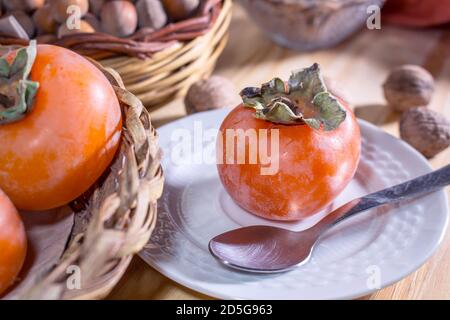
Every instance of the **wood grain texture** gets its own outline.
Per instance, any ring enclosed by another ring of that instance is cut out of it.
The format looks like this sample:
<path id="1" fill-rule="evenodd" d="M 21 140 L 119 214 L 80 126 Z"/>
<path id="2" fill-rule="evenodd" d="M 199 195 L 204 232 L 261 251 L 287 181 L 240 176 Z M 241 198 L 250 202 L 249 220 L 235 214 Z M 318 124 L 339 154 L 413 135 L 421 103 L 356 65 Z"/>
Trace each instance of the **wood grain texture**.
<path id="1" fill-rule="evenodd" d="M 383 25 L 381 30 L 370 31 L 365 30 L 335 48 L 329 50 L 309 53 L 301 53 L 277 47 L 262 34 L 248 19 L 240 7 L 235 6 L 229 43 L 216 69 L 216 73 L 230 78 L 238 88 L 251 85 L 257 85 L 275 76 L 288 77 L 291 70 L 308 66 L 315 62 L 320 63 L 327 76 L 336 81 L 354 108 L 358 116 L 375 124 L 391 134 L 398 136 L 398 114 L 385 105 L 381 86 L 391 68 L 405 63 L 422 65 L 430 71 L 436 79 L 436 90 L 430 108 L 441 112 L 450 118 L 450 29 L 408 30 Z M 417 271 L 401 281 L 362 299 L 450 299 L 450 231 L 448 231 L 442 245 L 432 258 Z M 207 299 L 209 298 L 181 286 L 166 278 L 135 257 L 125 276 L 108 298 L 115 299 Z M 153 121 L 156 127 L 185 115 L 182 100 L 177 100 L 164 107 L 152 112 Z M 436 169 L 449 163 L 450 150 L 446 150 L 431 160 L 431 165 Z"/>

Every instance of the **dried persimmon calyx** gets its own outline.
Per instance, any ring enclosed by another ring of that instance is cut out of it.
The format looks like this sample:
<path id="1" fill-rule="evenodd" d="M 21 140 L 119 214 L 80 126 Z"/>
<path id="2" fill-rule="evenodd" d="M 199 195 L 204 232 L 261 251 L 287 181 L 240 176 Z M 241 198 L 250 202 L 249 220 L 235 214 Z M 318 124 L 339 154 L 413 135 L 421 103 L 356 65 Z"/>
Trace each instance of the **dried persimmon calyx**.
<path id="1" fill-rule="evenodd" d="M 305 124 L 315 129 L 323 128 L 327 132 L 335 129 L 346 119 L 346 112 L 340 101 L 329 92 L 321 75 L 319 64 L 316 63 L 310 67 L 292 73 L 290 79 L 286 82 L 279 78 L 275 78 L 261 86 L 261 88 L 249 87 L 242 90 L 240 94 L 246 107 L 251 107 L 256 110 L 255 117 L 260 119 L 282 124 Z"/>
<path id="2" fill-rule="evenodd" d="M 22 119 L 33 107 L 33 101 L 39 87 L 39 83 L 28 79 L 37 54 L 36 41 L 31 40 L 29 46 L 18 49 L 11 63 L 9 63 L 7 57 L 0 57 L 0 124 L 8 123 Z"/>

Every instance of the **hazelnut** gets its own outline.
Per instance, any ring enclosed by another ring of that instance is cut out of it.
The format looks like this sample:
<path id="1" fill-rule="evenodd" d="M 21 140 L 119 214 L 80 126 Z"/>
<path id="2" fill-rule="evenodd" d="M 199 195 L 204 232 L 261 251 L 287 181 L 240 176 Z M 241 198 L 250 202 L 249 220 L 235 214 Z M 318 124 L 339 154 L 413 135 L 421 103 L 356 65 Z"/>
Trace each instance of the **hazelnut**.
<path id="1" fill-rule="evenodd" d="M 137 12 L 135 6 L 130 2 L 122 0 L 116 0 L 107 2 L 102 6 L 101 13 L 101 25 L 103 31 L 114 35 L 120 37 L 125 37 L 133 34 L 137 27 L 138 19 Z"/>
<path id="2" fill-rule="evenodd" d="M 56 32 L 57 28 L 57 24 L 55 20 L 53 18 L 51 14 L 52 9 L 51 9 L 50 5 L 46 4 L 46 5 L 38 9 L 34 12 L 33 17 L 32 17 L 39 34 L 54 33 Z"/>
<path id="3" fill-rule="evenodd" d="M 43 6 L 45 2 L 45 0 L 5 0 L 7 1 L 3 1 L 4 5 L 5 8 L 10 11 L 22 11 L 29 12 L 37 9 Z"/>
<path id="4" fill-rule="evenodd" d="M 171 18 L 176 21 L 185 19 L 194 14 L 199 6 L 200 2 L 199 0 L 163 0 L 164 8 L 165 6 L 166 11 Z"/>
<path id="5" fill-rule="evenodd" d="M 89 4 L 88 0 L 50 0 L 50 4 L 52 8 L 52 13 L 53 17 L 56 21 L 60 23 L 64 23 L 70 15 L 67 11 L 70 6 L 77 6 L 80 8 L 81 18 L 87 13 L 89 8 Z"/>
<path id="6" fill-rule="evenodd" d="M 162 28 L 167 22 L 167 16 L 161 3 L 160 0 L 138 0 L 136 4 L 136 8 L 138 13 L 139 27 L 141 28 L 148 27 L 156 30 Z"/>
<path id="7" fill-rule="evenodd" d="M 95 29 L 87 22 L 83 20 L 80 20 L 80 28 L 69 29 L 66 23 L 61 24 L 59 28 L 58 29 L 58 38 L 60 38 L 64 36 L 72 34 L 85 33 L 91 33 L 95 32 Z"/>
<path id="8" fill-rule="evenodd" d="M 393 108 L 399 111 L 404 111 L 410 108 L 424 106 L 428 105 L 432 97 L 434 90 L 434 80 L 431 74 L 421 67 L 413 65 L 403 65 L 393 70 L 389 75 L 383 86 L 386 100 Z"/>
<path id="9" fill-rule="evenodd" d="M 16 18 L 16 19 L 23 28 L 27 33 L 30 38 L 33 38 L 36 30 L 34 23 L 32 19 L 28 14 L 23 11 L 12 11 L 10 14 Z"/>
<path id="10" fill-rule="evenodd" d="M 229 108 L 234 107 L 240 103 L 240 98 L 235 87 L 231 81 L 221 76 L 213 76 L 207 79 L 201 79 L 190 86 L 184 101 L 187 114 L 204 111 L 222 108 Z"/>
<path id="11" fill-rule="evenodd" d="M 450 146 L 450 121 L 440 114 L 425 107 L 420 107 L 416 108 L 412 108 L 403 113 L 400 120 L 400 137 L 420 152 L 427 158 L 431 158 L 449 146 Z"/>

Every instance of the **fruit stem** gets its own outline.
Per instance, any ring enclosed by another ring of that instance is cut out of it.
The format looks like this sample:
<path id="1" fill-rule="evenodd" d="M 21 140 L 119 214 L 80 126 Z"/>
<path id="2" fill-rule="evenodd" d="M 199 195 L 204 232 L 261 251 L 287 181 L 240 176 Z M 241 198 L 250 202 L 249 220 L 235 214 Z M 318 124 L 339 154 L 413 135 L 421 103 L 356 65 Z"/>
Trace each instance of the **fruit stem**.
<path id="1" fill-rule="evenodd" d="M 330 131 L 335 129 L 346 119 L 346 111 L 340 103 L 338 99 L 331 94 L 327 89 L 321 74 L 319 65 L 315 63 L 311 67 L 293 72 L 287 83 L 279 78 L 275 78 L 261 86 L 261 88 L 250 87 L 242 90 L 240 94 L 243 100 L 244 106 L 254 108 L 256 118 L 280 124 L 291 125 L 305 124 L 314 129 L 318 129 L 322 128 L 326 131 Z"/>
<path id="2" fill-rule="evenodd" d="M 28 79 L 35 60 L 37 52 L 36 41 L 32 40 L 27 47 L 24 47 L 0 57 L 0 124 L 6 124 L 17 121 L 26 116 L 32 109 L 35 96 L 39 87 L 39 83 Z M 9 62 L 13 55 L 13 61 Z"/>

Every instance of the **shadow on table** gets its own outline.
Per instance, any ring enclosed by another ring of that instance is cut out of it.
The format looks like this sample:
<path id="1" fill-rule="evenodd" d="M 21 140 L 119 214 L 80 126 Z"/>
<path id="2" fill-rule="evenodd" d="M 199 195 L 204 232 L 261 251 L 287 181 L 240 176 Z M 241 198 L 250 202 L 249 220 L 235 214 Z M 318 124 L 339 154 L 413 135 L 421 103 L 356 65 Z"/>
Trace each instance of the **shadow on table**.
<path id="1" fill-rule="evenodd" d="M 107 300 L 138 300 L 161 299 L 200 299 L 209 300 L 214 298 L 204 295 L 182 286 L 167 278 L 151 267 L 146 264 L 143 260 L 136 256 L 133 259 L 128 268 L 126 273 L 108 296 Z"/>
<path id="2" fill-rule="evenodd" d="M 355 115 L 359 118 L 367 121 L 375 125 L 383 125 L 387 124 L 392 123 L 399 120 L 399 113 L 393 110 L 390 106 L 381 104 L 370 104 L 364 105 L 355 106 L 354 111 Z"/>

